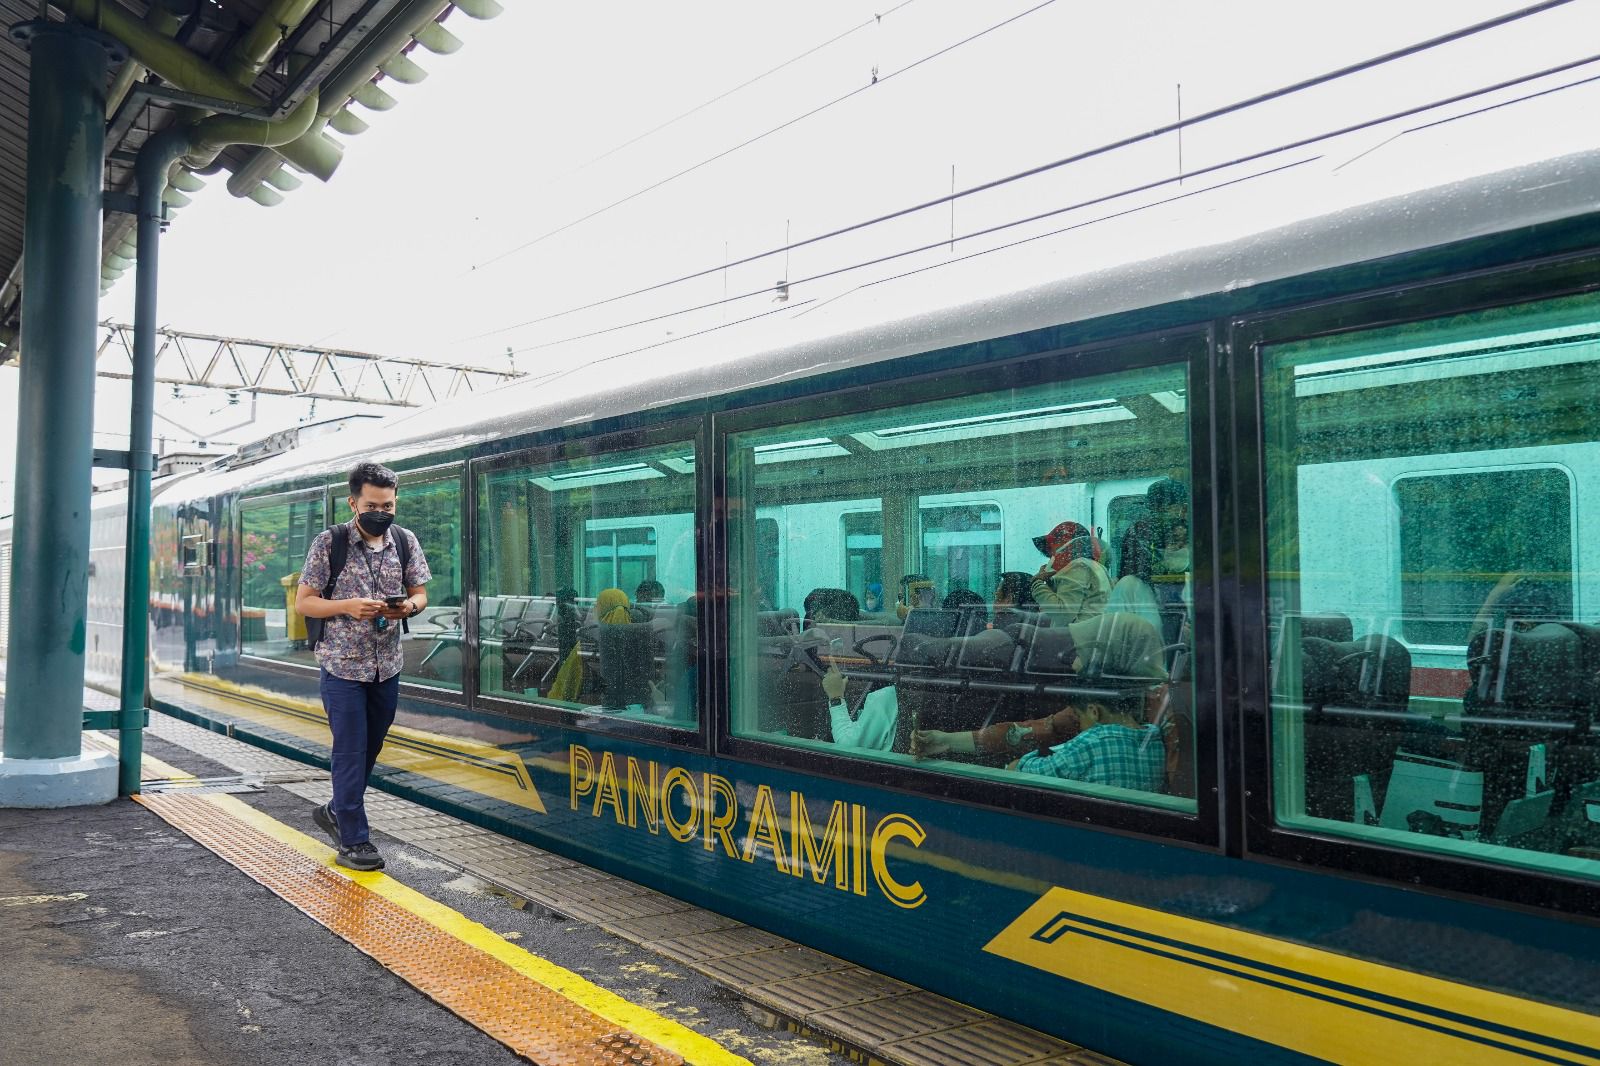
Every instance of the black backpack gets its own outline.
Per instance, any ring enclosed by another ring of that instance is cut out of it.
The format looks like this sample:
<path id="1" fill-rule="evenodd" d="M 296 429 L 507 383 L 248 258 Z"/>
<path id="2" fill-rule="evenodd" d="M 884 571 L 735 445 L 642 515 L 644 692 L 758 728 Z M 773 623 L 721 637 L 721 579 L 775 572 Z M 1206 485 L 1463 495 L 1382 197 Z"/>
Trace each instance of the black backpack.
<path id="1" fill-rule="evenodd" d="M 348 559 L 348 523 L 340 523 L 330 527 L 326 532 L 330 534 L 329 557 L 329 578 L 319 594 L 325 599 L 331 599 L 338 579 Z M 402 584 L 409 565 L 409 536 L 403 527 L 392 525 L 402 572 Z M 308 617 L 304 619 L 307 632 L 308 647 L 314 651 L 322 638 L 326 619 Z M 402 632 L 409 633 L 408 620 L 401 619 Z"/>

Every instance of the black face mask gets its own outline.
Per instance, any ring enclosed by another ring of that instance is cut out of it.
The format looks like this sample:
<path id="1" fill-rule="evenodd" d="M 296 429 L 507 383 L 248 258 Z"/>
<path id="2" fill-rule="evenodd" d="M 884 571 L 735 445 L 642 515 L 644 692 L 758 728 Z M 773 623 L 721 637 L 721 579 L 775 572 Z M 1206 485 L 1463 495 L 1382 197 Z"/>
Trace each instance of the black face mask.
<path id="1" fill-rule="evenodd" d="M 368 511 L 362 513 L 358 516 L 357 521 L 361 529 L 367 536 L 376 537 L 382 536 L 393 522 L 395 518 L 392 514 L 380 511 Z"/>

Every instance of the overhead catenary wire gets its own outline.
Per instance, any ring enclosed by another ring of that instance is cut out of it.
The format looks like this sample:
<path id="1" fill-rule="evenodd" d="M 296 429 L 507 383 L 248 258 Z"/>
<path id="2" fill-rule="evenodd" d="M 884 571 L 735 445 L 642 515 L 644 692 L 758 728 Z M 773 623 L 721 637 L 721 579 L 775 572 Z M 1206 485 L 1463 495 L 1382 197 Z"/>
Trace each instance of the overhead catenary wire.
<path id="1" fill-rule="evenodd" d="M 561 175 L 556 181 L 565 180 L 611 157 L 732 96 L 865 30 L 881 24 L 883 19 L 913 4 L 917 0 L 902 0 L 883 12 L 854 25 L 760 73 L 737 84 L 596 155 Z"/>
<path id="2" fill-rule="evenodd" d="M 1600 52 L 1593 55 L 1408 108 L 1299 139 L 1177 175 L 1170 176 L 959 235 L 957 241 L 969 241 L 1073 211 L 1192 179 L 1426 112 L 1600 62 Z M 1302 166 L 1321 156 L 1288 163 L 1078 223 L 866 283 L 872 285 L 955 264 L 1095 224 Z M 770 286 L 724 298 L 588 332 L 515 349 L 518 353 L 540 350 L 601 336 L 769 294 Z M 792 280 L 790 289 L 948 246 L 948 237 Z M 1600 81 L 1600 74 L 1587 77 L 1399 132 L 1396 136 L 1486 111 Z M 557 378 L 592 365 L 709 332 L 705 330 L 585 362 L 552 375 Z M 828 301 L 810 300 L 794 306 L 817 305 Z M 736 325 L 751 319 L 738 319 L 726 325 Z"/>
<path id="3" fill-rule="evenodd" d="M 1013 173 L 806 238 L 652 284 L 460 338 L 463 342 L 478 340 L 554 320 L 699 279 L 718 272 L 756 262 L 882 224 L 1161 137 L 1437 48 L 1575 2 L 1571 0 L 1547 0 L 1524 7 L 1199 113 Z M 1552 68 L 1543 74 L 1555 73 L 1587 61 Z M 1447 103 L 1437 101 L 1398 116 Z M 492 262 L 521 250 L 525 245 L 497 256 Z M 715 156 L 695 166 L 700 166 L 721 156 Z M 569 224 L 568 229 L 592 215 Z"/>
<path id="4" fill-rule="evenodd" d="M 1034 6 L 943 47 L 887 74 L 874 76 L 872 80 L 766 130 L 647 185 L 590 212 L 560 225 L 469 268 L 469 273 L 491 265 L 526 250 L 598 217 L 806 120 L 824 112 L 894 78 L 909 72 L 991 34 L 1057 2 L 1057 0 L 1042 0 Z M 1571 0 L 1551 0 L 1551 2 L 1571 2 Z"/>
<path id="5" fill-rule="evenodd" d="M 515 354 L 546 349 L 593 338 L 769 294 L 772 288 L 765 287 L 721 299 L 583 333 L 517 348 Z M 1105 216 L 1101 216 L 1070 227 L 945 261 L 940 266 L 962 261 L 1046 236 L 1057 235 L 1068 230 L 1160 206 L 1303 165 L 1319 157 L 1313 157 L 1247 175 Z M 947 245 L 953 242 L 947 238 L 932 245 L 923 245 L 794 280 L 793 285 L 807 284 Z M 1050 215 L 1068 212 L 1138 191 L 1134 189 L 1111 194 L 1105 197 L 1061 207 L 1046 213 L 955 236 L 954 241 L 962 241 L 1026 224 Z M 1196 171 L 1188 177 L 1202 176 L 1208 171 Z M 1220 163 L 1218 168 L 1234 165 Z"/>

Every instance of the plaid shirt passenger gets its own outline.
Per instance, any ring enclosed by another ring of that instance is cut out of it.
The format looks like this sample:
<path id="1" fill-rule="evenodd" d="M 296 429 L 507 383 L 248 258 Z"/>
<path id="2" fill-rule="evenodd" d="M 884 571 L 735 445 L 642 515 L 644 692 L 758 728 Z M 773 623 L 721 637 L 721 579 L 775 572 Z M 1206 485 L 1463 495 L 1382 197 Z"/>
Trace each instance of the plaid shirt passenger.
<path id="1" fill-rule="evenodd" d="M 325 619 L 323 635 L 315 652 L 318 663 L 334 677 L 352 681 L 385 681 L 401 672 L 404 660 L 400 645 L 401 623 L 394 620 L 380 632 L 373 622 L 340 615 Z M 408 588 L 425 585 L 432 577 L 420 543 L 409 530 L 409 572 L 402 576 L 394 526 L 386 531 L 381 551 L 369 550 L 353 520 L 347 524 L 349 543 L 346 561 L 329 599 L 374 598 L 405 595 Z M 329 577 L 331 532 L 326 529 L 312 541 L 299 581 L 321 595 Z"/>
<path id="2" fill-rule="evenodd" d="M 1046 752 L 1031 752 L 1021 757 L 1017 765 L 1018 771 L 1149 792 L 1161 792 L 1164 786 L 1166 751 L 1158 727 L 1152 724 L 1140 727 L 1106 724 L 1093 727 Z"/>

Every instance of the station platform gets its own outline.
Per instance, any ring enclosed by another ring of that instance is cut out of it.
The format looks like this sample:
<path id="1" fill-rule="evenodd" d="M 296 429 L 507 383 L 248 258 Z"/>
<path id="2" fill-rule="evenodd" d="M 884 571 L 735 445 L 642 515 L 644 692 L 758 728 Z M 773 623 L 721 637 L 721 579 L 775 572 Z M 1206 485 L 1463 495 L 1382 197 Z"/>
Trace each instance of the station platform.
<path id="1" fill-rule="evenodd" d="M 907 1066 L 1119 1066 L 1115 1061 L 586 866 L 373 789 L 368 814 L 388 868 L 370 875 L 339 869 L 310 812 L 331 794 L 326 772 L 152 711 L 140 797 L 99 807 L 49 811 L 0 810 L 0 935 L 8 946 L 8 965 L 0 970 L 0 1060 L 36 1063 L 371 1063 L 764 1063 L 804 1066 L 851 1062 Z M 115 733 L 85 732 L 85 743 L 115 749 Z M 87 709 L 114 707 L 109 697 L 85 691 Z"/>

